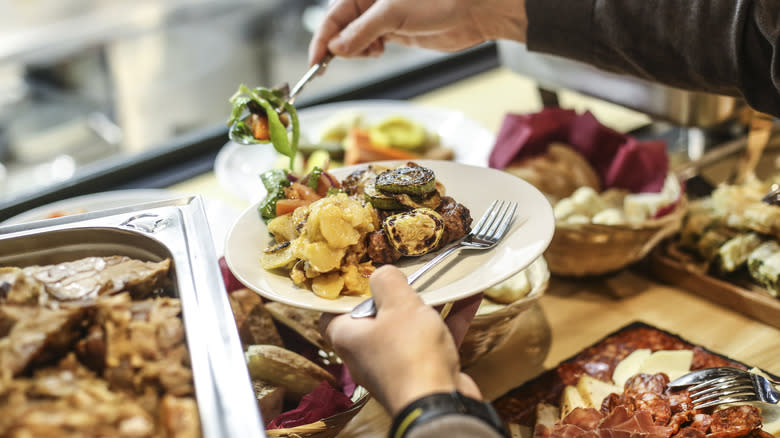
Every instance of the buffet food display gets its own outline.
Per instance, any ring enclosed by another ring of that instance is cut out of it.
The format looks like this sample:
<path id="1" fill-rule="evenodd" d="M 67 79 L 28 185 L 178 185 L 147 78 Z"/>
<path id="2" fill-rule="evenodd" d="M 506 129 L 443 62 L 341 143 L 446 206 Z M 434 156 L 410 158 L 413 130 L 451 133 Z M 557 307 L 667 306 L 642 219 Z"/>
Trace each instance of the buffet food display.
<path id="1" fill-rule="evenodd" d="M 319 320 L 324 311 L 309 300 L 334 302 L 370 296 L 368 277 L 381 264 L 419 265 L 471 231 L 473 211 L 483 211 L 483 199 L 528 186 L 541 199 L 518 221 L 522 232 L 543 235 L 555 225 L 555 234 L 521 248 L 502 248 L 505 257 L 479 261 L 443 280 L 447 287 L 495 265 L 514 275 L 477 281 L 483 299 L 459 350 L 461 366 L 470 368 L 499 347 L 547 293 L 552 275 L 601 278 L 628 268 L 649 255 L 654 275 L 780 328 L 780 207 L 761 199 L 780 179 L 717 186 L 709 197 L 689 202 L 661 141 L 642 142 L 604 127 L 592 115 L 557 109 L 506 118 L 492 150 L 487 171 L 505 178 L 494 181 L 456 181 L 464 165 L 423 159 L 454 160 L 455 154 L 434 131 L 408 115 L 396 114 L 368 123 L 360 112 L 339 111 L 324 124 L 317 142 L 306 141 L 295 107 L 286 100 L 286 90 L 241 87 L 234 97 L 229 125 L 233 137 L 274 148 L 284 159 L 257 175 L 267 191 L 263 200 L 252 207 L 252 220 L 262 225 L 251 231 L 251 261 L 266 275 L 285 279 L 283 291 L 306 292 L 307 299 L 284 302 L 247 282 L 230 272 L 229 245 L 220 277 L 212 247 L 197 237 L 209 232 L 199 200 L 173 200 L 61 218 L 32 229 L 12 228 L 0 241 L 0 359 L 0 436 L 63 436 L 214 437 L 219 436 L 336 437 L 357 417 L 370 398 L 319 334 Z M 669 381 L 690 371 L 717 366 L 731 366 L 766 373 L 650 325 L 638 321 L 607 336 L 512 390 L 506 387 L 493 403 L 515 438 L 608 437 L 723 438 L 780 436 L 780 408 L 752 403 L 713 409 L 694 409 L 688 391 L 668 388 Z M 534 214 L 546 220 L 541 208 L 549 208 L 549 223 L 533 229 Z M 507 269 L 527 252 L 536 254 L 520 269 Z"/>

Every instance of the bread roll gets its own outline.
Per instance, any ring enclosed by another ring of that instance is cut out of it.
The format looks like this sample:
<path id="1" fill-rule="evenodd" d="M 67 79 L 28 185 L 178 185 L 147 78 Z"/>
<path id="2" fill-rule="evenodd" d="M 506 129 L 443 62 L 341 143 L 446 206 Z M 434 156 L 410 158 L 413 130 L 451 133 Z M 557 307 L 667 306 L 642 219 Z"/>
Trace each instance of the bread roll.
<path id="1" fill-rule="evenodd" d="M 551 143 L 546 154 L 513 161 L 504 170 L 522 178 L 533 185 L 545 194 L 552 202 L 556 202 L 560 199 L 570 196 L 577 188 L 585 186 L 591 187 L 597 192 L 601 192 L 601 185 L 599 176 L 593 168 L 581 154 L 568 145 L 557 143 Z"/>
<path id="2" fill-rule="evenodd" d="M 246 352 L 247 364 L 251 378 L 263 380 L 273 385 L 284 387 L 288 399 L 297 400 L 314 389 L 324 380 L 335 386 L 336 380 L 333 375 L 310 360 L 296 353 L 274 345 L 251 345 Z"/>

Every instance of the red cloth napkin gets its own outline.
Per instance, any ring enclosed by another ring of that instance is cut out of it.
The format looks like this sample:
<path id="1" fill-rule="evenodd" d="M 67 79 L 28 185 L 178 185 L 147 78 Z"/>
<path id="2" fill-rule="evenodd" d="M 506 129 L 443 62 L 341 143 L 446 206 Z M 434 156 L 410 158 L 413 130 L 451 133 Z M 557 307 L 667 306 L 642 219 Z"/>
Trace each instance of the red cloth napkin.
<path id="1" fill-rule="evenodd" d="M 302 397 L 298 406 L 294 409 L 283 413 L 269 423 L 266 427 L 267 429 L 288 428 L 294 427 L 315 422 L 348 409 L 353 403 L 345 394 L 335 389 L 325 381 L 324 381 L 310 393 Z"/>
<path id="2" fill-rule="evenodd" d="M 489 166 L 493 168 L 504 169 L 512 162 L 545 153 L 550 142 L 560 142 L 568 144 L 581 153 L 597 172 L 604 188 L 621 188 L 636 193 L 661 191 L 668 172 L 669 165 L 665 142 L 660 140 L 650 141 L 640 141 L 628 135 L 622 134 L 603 125 L 589 112 L 579 115 L 575 111 L 552 107 L 536 113 L 520 115 L 510 113 L 505 116 L 489 159 Z"/>

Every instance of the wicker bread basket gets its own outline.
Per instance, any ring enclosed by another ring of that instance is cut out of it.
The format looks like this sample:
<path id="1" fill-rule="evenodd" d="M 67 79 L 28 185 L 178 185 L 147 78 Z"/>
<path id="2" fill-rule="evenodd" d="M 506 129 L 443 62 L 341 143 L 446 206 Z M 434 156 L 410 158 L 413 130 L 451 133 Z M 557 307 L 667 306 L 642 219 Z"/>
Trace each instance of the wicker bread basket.
<path id="1" fill-rule="evenodd" d="M 519 317 L 542 297 L 548 286 L 550 275 L 547 264 L 544 257 L 540 257 L 525 270 L 531 284 L 531 291 L 524 297 L 510 304 L 505 305 L 493 304 L 487 305 L 483 304 L 478 313 L 474 318 L 464 338 L 459 351 L 461 364 L 464 368 L 474 363 L 481 357 L 492 350 L 502 342 L 510 331 Z"/>
<path id="2" fill-rule="evenodd" d="M 659 218 L 646 221 L 640 224 L 610 225 L 588 223 L 578 224 L 557 223 L 554 236 L 544 255 L 553 274 L 568 276 L 585 276 L 607 274 L 621 269 L 638 261 L 647 255 L 661 240 L 678 232 L 687 209 L 687 199 L 683 194 L 673 211 Z"/>
<path id="3" fill-rule="evenodd" d="M 368 391 L 364 388 L 358 385 L 352 397 L 354 404 L 346 410 L 331 416 L 312 423 L 294 427 L 281 429 L 268 429 L 265 432 L 268 437 L 281 438 L 303 438 L 307 437 L 326 438 L 331 438 L 337 436 L 344 428 L 351 419 L 360 411 L 370 398 Z"/>

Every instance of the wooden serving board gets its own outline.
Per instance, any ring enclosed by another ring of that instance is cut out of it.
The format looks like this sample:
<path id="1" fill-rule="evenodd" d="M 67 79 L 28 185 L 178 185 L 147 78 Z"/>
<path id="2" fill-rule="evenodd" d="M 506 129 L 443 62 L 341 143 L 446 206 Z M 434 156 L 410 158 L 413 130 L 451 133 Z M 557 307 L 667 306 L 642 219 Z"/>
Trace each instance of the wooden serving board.
<path id="1" fill-rule="evenodd" d="M 492 402 L 500 417 L 507 423 L 512 423 L 532 428 L 536 420 L 536 405 L 541 402 L 558 405 L 565 385 L 575 385 L 580 376 L 586 374 L 604 381 L 609 380 L 617 364 L 635 349 L 646 348 L 653 351 L 662 350 L 677 350 L 684 349 L 693 351 L 691 370 L 722 366 L 750 369 L 753 365 L 746 364 L 688 341 L 680 336 L 663 330 L 641 321 L 634 321 L 601 339 L 532 379 L 498 397 Z M 771 373 L 766 373 L 772 378 L 779 378 Z"/>
<path id="2" fill-rule="evenodd" d="M 670 254 L 668 248 L 671 243 L 667 241 L 658 246 L 650 255 L 650 268 L 657 279 L 672 284 L 703 297 L 720 305 L 751 317 L 776 328 L 780 328 L 780 299 L 771 296 L 757 285 L 737 284 L 708 274 L 698 265 L 686 262 Z"/>

